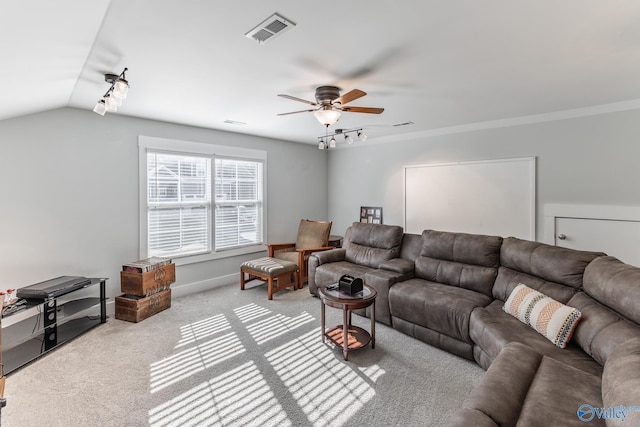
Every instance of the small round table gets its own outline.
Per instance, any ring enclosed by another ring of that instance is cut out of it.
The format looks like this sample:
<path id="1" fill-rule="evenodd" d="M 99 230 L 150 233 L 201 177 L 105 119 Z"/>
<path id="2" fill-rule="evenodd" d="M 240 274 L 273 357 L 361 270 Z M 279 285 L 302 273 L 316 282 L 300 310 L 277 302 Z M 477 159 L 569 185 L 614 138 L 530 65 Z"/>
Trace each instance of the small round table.
<path id="1" fill-rule="evenodd" d="M 336 289 L 330 290 L 321 286 L 319 290 L 319 294 L 321 302 L 321 321 L 322 343 L 327 339 L 337 346 L 342 347 L 344 360 L 348 360 L 348 351 L 361 348 L 367 345 L 371 341 L 371 347 L 375 349 L 375 301 L 377 294 L 376 290 L 370 286 L 365 284 L 363 291 L 353 296 L 351 296 Z M 351 325 L 351 318 L 352 310 L 361 309 L 365 308 L 371 306 L 371 334 L 362 328 Z M 326 305 L 343 310 L 343 324 L 325 330 L 325 309 Z"/>

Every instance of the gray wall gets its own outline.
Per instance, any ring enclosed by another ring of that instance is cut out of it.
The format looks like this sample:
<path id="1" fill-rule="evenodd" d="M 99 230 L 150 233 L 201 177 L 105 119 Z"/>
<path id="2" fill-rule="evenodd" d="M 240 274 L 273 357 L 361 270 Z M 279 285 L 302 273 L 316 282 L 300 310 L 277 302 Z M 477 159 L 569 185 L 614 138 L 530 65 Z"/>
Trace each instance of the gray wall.
<path id="1" fill-rule="evenodd" d="M 138 136 L 143 135 L 266 150 L 268 154 L 267 200 L 268 206 L 267 241 L 276 242 L 294 241 L 300 218 L 327 219 L 327 155 L 314 146 L 108 114 L 102 117 L 92 112 L 69 108 L 63 108 L 42 113 L 0 121 L 0 180 L 2 184 L 0 218 L 0 290 L 19 287 L 61 275 L 83 275 L 93 277 L 108 277 L 108 296 L 119 295 L 119 271 L 123 262 L 139 259 Z M 253 254 L 196 264 L 178 266 L 174 295 L 238 281 L 240 262 L 257 256 Z M 309 184 L 313 184 L 313 191 L 308 191 Z"/>
<path id="2" fill-rule="evenodd" d="M 334 221 L 333 234 L 342 233 L 352 222 L 358 221 L 359 206 L 383 206 L 384 223 L 403 225 L 403 167 L 408 165 L 535 156 L 537 160 L 537 198 L 536 231 L 537 240 L 542 240 L 544 204 L 552 203 L 590 205 L 640 206 L 640 111 L 636 110 L 540 123 L 428 137 L 376 145 L 373 138 L 366 142 L 354 143 L 351 147 L 330 152 L 329 165 L 329 216 Z"/>

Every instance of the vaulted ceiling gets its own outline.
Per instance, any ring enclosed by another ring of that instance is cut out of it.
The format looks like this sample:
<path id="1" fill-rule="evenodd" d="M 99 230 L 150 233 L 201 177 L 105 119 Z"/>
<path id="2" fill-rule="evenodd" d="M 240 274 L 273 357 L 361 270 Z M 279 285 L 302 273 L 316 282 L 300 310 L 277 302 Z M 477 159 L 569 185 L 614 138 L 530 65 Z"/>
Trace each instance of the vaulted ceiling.
<path id="1" fill-rule="evenodd" d="M 306 109 L 307 105 L 276 96 L 282 93 L 313 101 L 316 86 L 337 84 L 344 92 L 357 88 L 369 93 L 351 105 L 386 108 L 381 115 L 347 113 L 330 129 L 363 127 L 372 139 L 407 133 L 418 133 L 491 121 L 517 120 L 524 116 L 590 112 L 640 107 L 640 3 L 626 0 L 562 0 L 558 1 L 462 0 L 326 0 L 320 3 L 302 0 L 249 0 L 229 2 L 206 0 L 25 0 L 0 3 L 0 76 L 4 84 L 0 104 L 0 120 L 64 106 L 91 110 L 109 86 L 104 80 L 104 73 L 119 73 L 128 66 L 129 95 L 116 114 L 125 115 L 314 144 L 325 129 L 310 112 L 278 117 L 278 113 Z M 276 11 L 296 26 L 262 45 L 244 35 Z"/>

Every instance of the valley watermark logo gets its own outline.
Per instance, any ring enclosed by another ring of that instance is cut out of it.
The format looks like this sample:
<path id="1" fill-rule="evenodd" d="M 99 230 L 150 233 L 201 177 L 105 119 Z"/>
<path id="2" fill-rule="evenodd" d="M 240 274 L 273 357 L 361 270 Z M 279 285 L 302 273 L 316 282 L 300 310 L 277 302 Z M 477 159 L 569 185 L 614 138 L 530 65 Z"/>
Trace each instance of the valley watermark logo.
<path id="1" fill-rule="evenodd" d="M 584 422 L 591 422 L 594 418 L 603 419 L 617 419 L 623 422 L 625 421 L 630 412 L 634 412 L 635 411 L 640 412 L 640 406 L 630 406 L 626 407 L 622 405 L 615 406 L 607 408 L 594 407 L 594 406 L 587 404 L 582 404 L 577 411 L 577 415 L 580 420 Z"/>

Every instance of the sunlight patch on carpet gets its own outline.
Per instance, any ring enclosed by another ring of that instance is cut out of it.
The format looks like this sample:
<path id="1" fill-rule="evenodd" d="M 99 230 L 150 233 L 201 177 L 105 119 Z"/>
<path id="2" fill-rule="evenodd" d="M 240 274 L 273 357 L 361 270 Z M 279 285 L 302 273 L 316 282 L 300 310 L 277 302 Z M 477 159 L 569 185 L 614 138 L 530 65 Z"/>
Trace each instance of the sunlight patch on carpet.
<path id="1" fill-rule="evenodd" d="M 375 383 L 380 377 L 386 373 L 379 365 L 375 364 L 375 365 L 364 367 L 359 368 L 359 369 L 362 373 L 368 377 Z"/>
<path id="2" fill-rule="evenodd" d="M 246 352 L 246 350 L 235 333 L 230 333 L 190 348 L 151 364 L 150 371 L 150 392 L 154 393 L 166 387 L 213 366 L 221 362 L 232 358 L 242 353 Z"/>
<path id="3" fill-rule="evenodd" d="M 229 426 L 281 426 L 286 427 L 292 425 L 285 412 L 275 397 L 255 363 L 251 361 L 199 385 L 188 391 L 149 411 L 149 427 L 218 425 Z"/>
<path id="4" fill-rule="evenodd" d="M 181 339 L 175 348 L 179 348 L 195 342 L 199 340 L 213 335 L 219 332 L 231 329 L 231 325 L 224 315 L 225 314 L 221 314 L 205 319 L 180 327 Z"/>
<path id="5" fill-rule="evenodd" d="M 261 320 L 247 326 L 247 330 L 259 345 L 268 342 L 268 341 L 283 335 L 310 322 L 315 321 L 315 318 L 305 311 L 295 317 L 290 317 L 279 314 Z"/>
<path id="6" fill-rule="evenodd" d="M 272 311 L 266 308 L 260 306 L 254 303 L 240 307 L 236 308 L 232 311 L 240 318 L 243 324 L 253 320 L 254 320 L 262 316 L 267 315 L 272 313 Z"/>
<path id="7" fill-rule="evenodd" d="M 319 327 L 265 354 L 270 363 L 311 423 L 315 426 L 342 426 L 370 400 L 375 396 L 375 391 L 363 377 L 362 373 L 336 358 L 333 350 L 321 342 L 321 333 Z M 371 367 L 367 376 L 378 377 L 385 372 L 378 367 Z"/>

